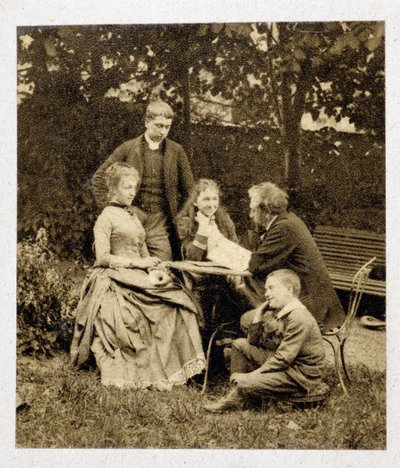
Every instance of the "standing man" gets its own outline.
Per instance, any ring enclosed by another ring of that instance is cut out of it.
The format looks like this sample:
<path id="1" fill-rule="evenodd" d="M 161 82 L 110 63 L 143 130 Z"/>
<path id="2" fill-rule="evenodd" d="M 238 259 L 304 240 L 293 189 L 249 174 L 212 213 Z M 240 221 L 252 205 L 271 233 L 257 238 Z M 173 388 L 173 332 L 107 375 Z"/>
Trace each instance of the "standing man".
<path id="1" fill-rule="evenodd" d="M 293 213 L 287 211 L 288 201 L 288 195 L 273 183 L 266 182 L 251 187 L 249 191 L 250 201 L 250 216 L 261 231 L 255 244 L 251 246 L 252 253 L 249 265 L 249 270 L 253 276 L 245 279 L 247 292 L 255 306 L 260 305 L 264 299 L 264 286 L 266 278 L 272 271 L 280 269 L 290 269 L 296 272 L 300 278 L 302 292 L 300 299 L 318 322 L 322 330 L 327 330 L 341 325 L 346 317 L 339 299 L 334 290 L 326 267 L 321 254 L 306 225 Z M 254 311 L 249 311 L 243 315 L 241 320 L 242 326 L 245 330 L 253 319 Z"/>
<path id="2" fill-rule="evenodd" d="M 107 190 L 104 177 L 105 170 L 112 164 L 116 162 L 124 162 L 136 168 L 141 178 L 134 201 L 136 209 L 146 231 L 146 243 L 150 254 L 164 260 L 171 260 L 176 251 L 177 239 L 172 221 L 185 198 L 186 199 L 194 184 L 192 172 L 185 152 L 180 145 L 167 138 L 174 115 L 172 108 L 165 101 L 156 101 L 149 104 L 145 116 L 145 133 L 136 138 L 121 144 L 99 168 L 93 176 L 93 191 L 97 204 L 101 208 L 107 205 Z"/>

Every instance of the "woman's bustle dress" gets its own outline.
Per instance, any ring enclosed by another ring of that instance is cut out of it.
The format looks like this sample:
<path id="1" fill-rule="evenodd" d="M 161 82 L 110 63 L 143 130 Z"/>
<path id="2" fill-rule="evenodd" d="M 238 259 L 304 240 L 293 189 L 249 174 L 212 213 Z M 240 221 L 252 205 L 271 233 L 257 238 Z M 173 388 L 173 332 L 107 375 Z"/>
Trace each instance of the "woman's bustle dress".
<path id="1" fill-rule="evenodd" d="M 94 229 L 96 256 L 96 264 L 89 273 L 82 287 L 81 297 L 77 312 L 74 336 L 71 346 L 71 362 L 79 367 L 88 359 L 91 349 L 101 373 L 101 380 L 104 385 L 113 385 L 120 387 L 147 388 L 151 387 L 169 391 L 174 385 L 182 385 L 191 377 L 202 372 L 205 367 L 205 359 L 197 319 L 198 309 L 195 303 L 179 285 L 172 283 L 165 286 L 154 286 L 149 280 L 147 272 L 138 268 L 131 269 L 117 267 L 121 257 L 140 258 L 148 256 L 145 240 L 145 231 L 136 215 L 120 206 L 107 206 L 96 221 Z"/>

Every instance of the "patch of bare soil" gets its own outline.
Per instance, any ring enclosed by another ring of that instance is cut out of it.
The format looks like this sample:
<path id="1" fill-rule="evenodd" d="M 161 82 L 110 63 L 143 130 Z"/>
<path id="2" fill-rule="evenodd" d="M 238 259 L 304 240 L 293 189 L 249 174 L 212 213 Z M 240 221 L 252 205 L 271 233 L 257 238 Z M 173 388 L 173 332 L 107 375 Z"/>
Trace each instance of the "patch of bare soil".
<path id="1" fill-rule="evenodd" d="M 346 342 L 344 350 L 346 363 L 349 367 L 360 365 L 364 365 L 373 370 L 386 371 L 386 330 L 376 330 L 364 328 L 361 324 L 358 318 L 354 324 L 349 337 Z M 333 352 L 329 344 L 325 342 L 326 349 L 326 357 L 328 365 L 334 365 Z"/>

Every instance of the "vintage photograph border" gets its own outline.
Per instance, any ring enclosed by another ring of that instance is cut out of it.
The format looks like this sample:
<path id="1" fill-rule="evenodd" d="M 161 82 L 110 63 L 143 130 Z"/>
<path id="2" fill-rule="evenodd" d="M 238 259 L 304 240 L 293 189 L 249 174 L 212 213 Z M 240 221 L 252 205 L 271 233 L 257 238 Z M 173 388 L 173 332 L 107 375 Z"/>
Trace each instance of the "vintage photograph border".
<path id="1" fill-rule="evenodd" d="M 2 295 L 5 305 L 1 309 L 0 341 L 2 345 L 0 392 L 0 464 L 4 466 L 181 466 L 281 466 L 283 462 L 288 466 L 362 466 L 395 466 L 399 463 L 400 415 L 399 392 L 400 369 L 399 351 L 400 334 L 399 253 L 400 237 L 399 192 L 400 170 L 399 158 L 400 110 L 400 7 L 396 2 L 364 0 L 347 0 L 333 2 L 284 0 L 183 1 L 159 0 L 145 2 L 116 0 L 109 2 L 102 0 L 72 0 L 68 2 L 39 0 L 1 0 L 0 5 L 0 36 L 2 47 L 0 123 L 1 156 L 0 165 L 1 182 L 0 187 L 1 245 L 0 254 Z M 16 216 L 16 28 L 23 25 L 165 23 L 202 22 L 301 21 L 329 21 L 342 19 L 386 21 L 386 167 L 387 285 L 387 418 L 387 451 L 312 451 L 253 450 L 247 451 L 227 450 L 141 450 L 15 449 L 15 360 Z"/>

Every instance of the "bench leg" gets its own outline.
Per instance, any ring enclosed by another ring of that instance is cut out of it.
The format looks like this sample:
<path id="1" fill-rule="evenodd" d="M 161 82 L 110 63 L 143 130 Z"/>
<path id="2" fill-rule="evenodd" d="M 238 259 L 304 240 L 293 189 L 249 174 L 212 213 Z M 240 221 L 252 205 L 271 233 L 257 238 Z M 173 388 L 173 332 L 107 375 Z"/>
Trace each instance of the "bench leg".
<path id="1" fill-rule="evenodd" d="M 345 370 L 344 357 L 343 351 L 344 339 L 343 343 L 336 335 L 338 342 L 333 343 L 330 339 L 323 337 L 325 341 L 329 343 L 333 351 L 335 364 L 336 373 L 337 373 L 340 385 L 341 385 L 342 389 L 346 396 L 350 396 L 349 395 L 347 388 L 345 384 L 345 380 L 344 375 L 348 378 L 347 370 Z"/>
<path id="2" fill-rule="evenodd" d="M 334 353 L 336 370 L 338 375 L 339 381 L 344 393 L 348 396 L 349 396 L 349 394 L 345 384 L 344 373 L 345 375 L 344 368 L 344 364 L 342 360 L 342 343 L 338 343 L 334 348 Z"/>
<path id="3" fill-rule="evenodd" d="M 351 380 L 345 363 L 344 348 L 346 340 L 346 338 L 341 342 L 340 347 L 341 361 L 343 370 L 347 381 L 350 382 Z"/>

